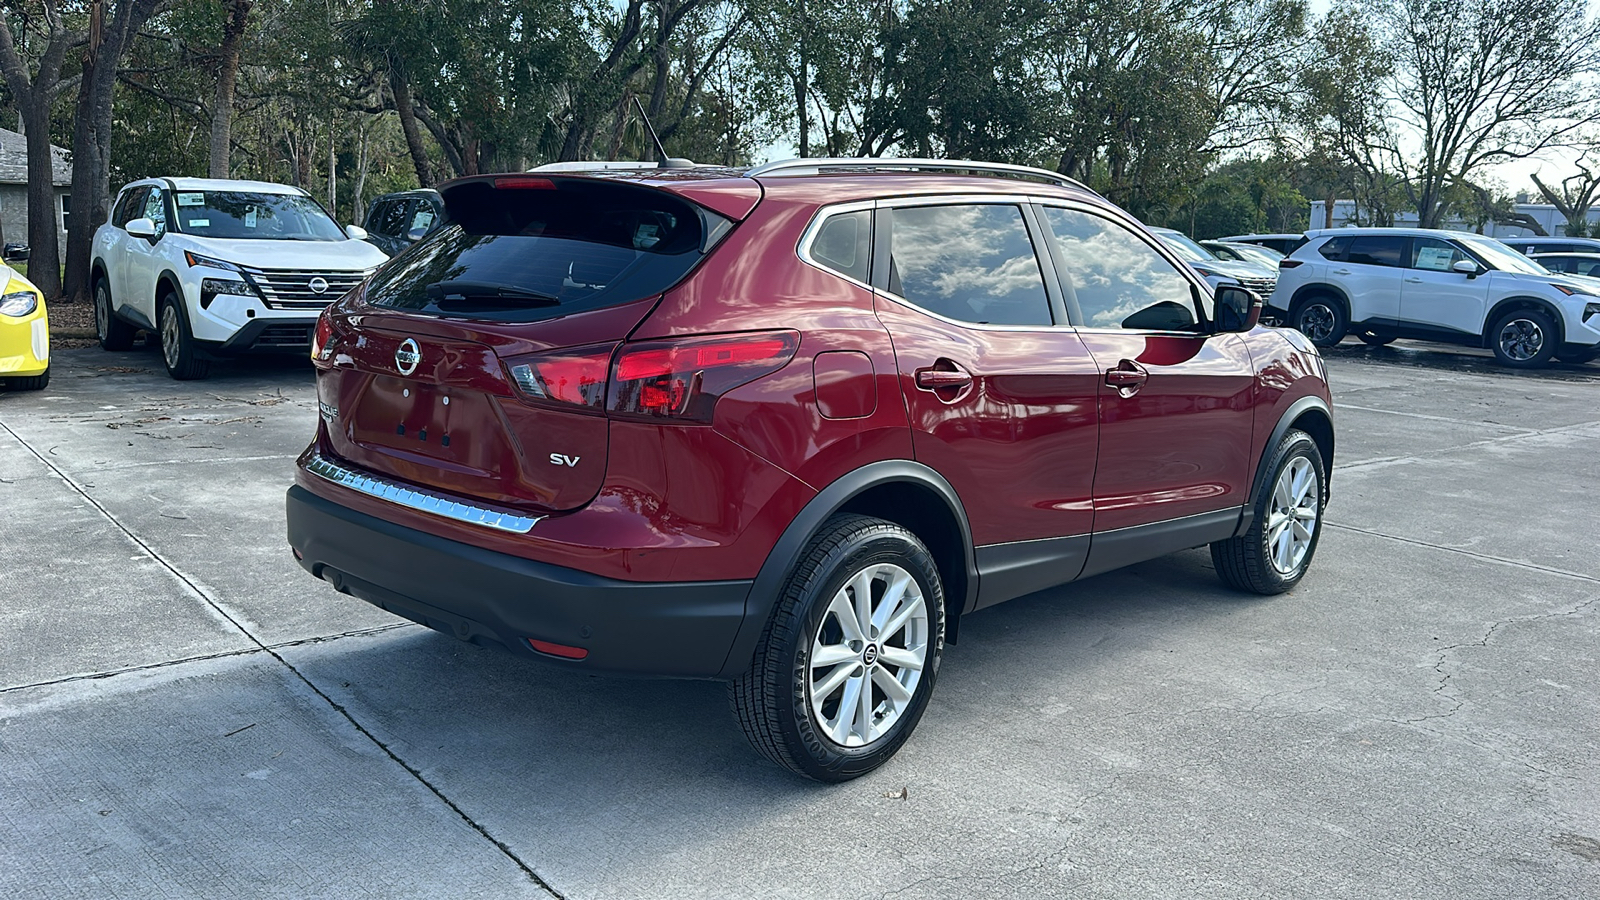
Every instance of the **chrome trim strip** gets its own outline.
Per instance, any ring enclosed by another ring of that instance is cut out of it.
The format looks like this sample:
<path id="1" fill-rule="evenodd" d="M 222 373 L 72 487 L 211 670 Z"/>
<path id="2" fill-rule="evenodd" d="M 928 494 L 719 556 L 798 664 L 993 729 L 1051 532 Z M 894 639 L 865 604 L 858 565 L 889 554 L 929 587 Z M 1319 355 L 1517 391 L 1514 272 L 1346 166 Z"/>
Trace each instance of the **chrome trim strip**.
<path id="1" fill-rule="evenodd" d="M 422 492 L 353 471 L 330 461 L 319 455 L 313 455 L 305 465 L 306 471 L 340 486 L 417 511 L 464 523 L 517 534 L 527 534 L 544 516 L 521 516 L 457 502 L 440 496 Z"/>

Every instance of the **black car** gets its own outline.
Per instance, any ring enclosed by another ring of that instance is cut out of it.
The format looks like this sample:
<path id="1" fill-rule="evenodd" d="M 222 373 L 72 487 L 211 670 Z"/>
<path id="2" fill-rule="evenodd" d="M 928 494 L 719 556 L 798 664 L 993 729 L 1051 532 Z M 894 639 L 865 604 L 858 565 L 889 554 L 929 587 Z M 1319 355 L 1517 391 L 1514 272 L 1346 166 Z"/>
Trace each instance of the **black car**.
<path id="1" fill-rule="evenodd" d="M 367 240 L 390 255 L 394 256 L 441 227 L 444 219 L 444 205 L 439 193 L 431 188 L 389 194 L 377 198 L 369 209 L 364 226 L 368 234 Z"/>
<path id="2" fill-rule="evenodd" d="M 1581 275 L 1591 277 L 1600 277 L 1600 252 L 1562 252 L 1558 253 L 1538 253 L 1529 257 L 1553 272 Z"/>
<path id="3" fill-rule="evenodd" d="M 1551 253 L 1600 253 L 1600 239 L 1567 237 L 1526 237 L 1500 238 L 1500 242 L 1527 256 Z"/>

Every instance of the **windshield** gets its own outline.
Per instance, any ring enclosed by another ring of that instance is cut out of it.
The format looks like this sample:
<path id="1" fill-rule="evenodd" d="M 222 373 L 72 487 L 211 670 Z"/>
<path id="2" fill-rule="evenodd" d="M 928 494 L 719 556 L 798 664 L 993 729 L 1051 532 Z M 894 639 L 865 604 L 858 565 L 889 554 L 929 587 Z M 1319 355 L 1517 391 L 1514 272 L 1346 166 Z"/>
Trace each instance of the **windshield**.
<path id="1" fill-rule="evenodd" d="M 1167 231 L 1160 231 L 1156 234 L 1176 251 L 1177 255 L 1186 262 L 1203 262 L 1214 261 L 1218 258 L 1182 233 Z"/>
<path id="2" fill-rule="evenodd" d="M 1536 262 L 1499 242 L 1485 239 L 1457 238 L 1458 242 L 1470 249 L 1494 269 L 1533 275 L 1543 275 L 1550 274 L 1548 270 Z"/>
<path id="3" fill-rule="evenodd" d="M 1256 245 L 1244 244 L 1232 244 L 1228 245 L 1246 260 L 1258 262 L 1274 267 L 1286 256 L 1273 249 Z"/>
<path id="4" fill-rule="evenodd" d="M 317 241 L 341 241 L 349 238 L 316 201 L 304 196 L 269 194 L 235 191 L 180 191 L 174 193 L 178 232 L 206 238 Z"/>

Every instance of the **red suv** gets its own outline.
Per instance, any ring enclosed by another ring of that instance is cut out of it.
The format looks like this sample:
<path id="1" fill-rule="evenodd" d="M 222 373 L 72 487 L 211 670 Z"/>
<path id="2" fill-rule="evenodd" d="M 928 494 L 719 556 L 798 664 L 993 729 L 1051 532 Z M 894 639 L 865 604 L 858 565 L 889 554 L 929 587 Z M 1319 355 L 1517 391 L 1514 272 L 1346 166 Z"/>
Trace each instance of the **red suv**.
<path id="1" fill-rule="evenodd" d="M 440 188 L 450 225 L 406 251 L 320 317 L 313 348 L 321 420 L 287 497 L 289 541 L 302 566 L 338 589 L 445 633 L 581 670 L 727 679 L 734 711 L 755 748 L 781 765 L 822 781 L 848 780 L 881 765 L 905 742 L 929 701 L 945 640 L 955 641 L 962 616 L 1005 600 L 1182 549 L 1209 545 L 1220 577 L 1231 586 L 1270 595 L 1300 580 L 1317 547 L 1335 441 L 1323 362 L 1298 332 L 1257 327 L 1260 298 L 1230 285 L 1215 292 L 1134 219 L 1086 188 L 1047 171 L 980 163 L 798 160 L 746 171 L 707 167 L 542 172 L 462 178 Z"/>

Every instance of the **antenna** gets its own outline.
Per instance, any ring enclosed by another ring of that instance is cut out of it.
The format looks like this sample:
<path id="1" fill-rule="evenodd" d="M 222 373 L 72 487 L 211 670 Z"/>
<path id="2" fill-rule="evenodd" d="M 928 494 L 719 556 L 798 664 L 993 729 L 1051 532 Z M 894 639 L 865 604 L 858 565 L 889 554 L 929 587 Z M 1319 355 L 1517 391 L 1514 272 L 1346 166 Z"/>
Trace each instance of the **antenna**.
<path id="1" fill-rule="evenodd" d="M 695 164 L 688 160 L 670 157 L 667 153 L 662 142 L 658 136 L 638 96 L 634 94 L 633 99 L 642 121 L 658 154 L 657 163 L 658 168 L 682 168 L 691 167 Z"/>

